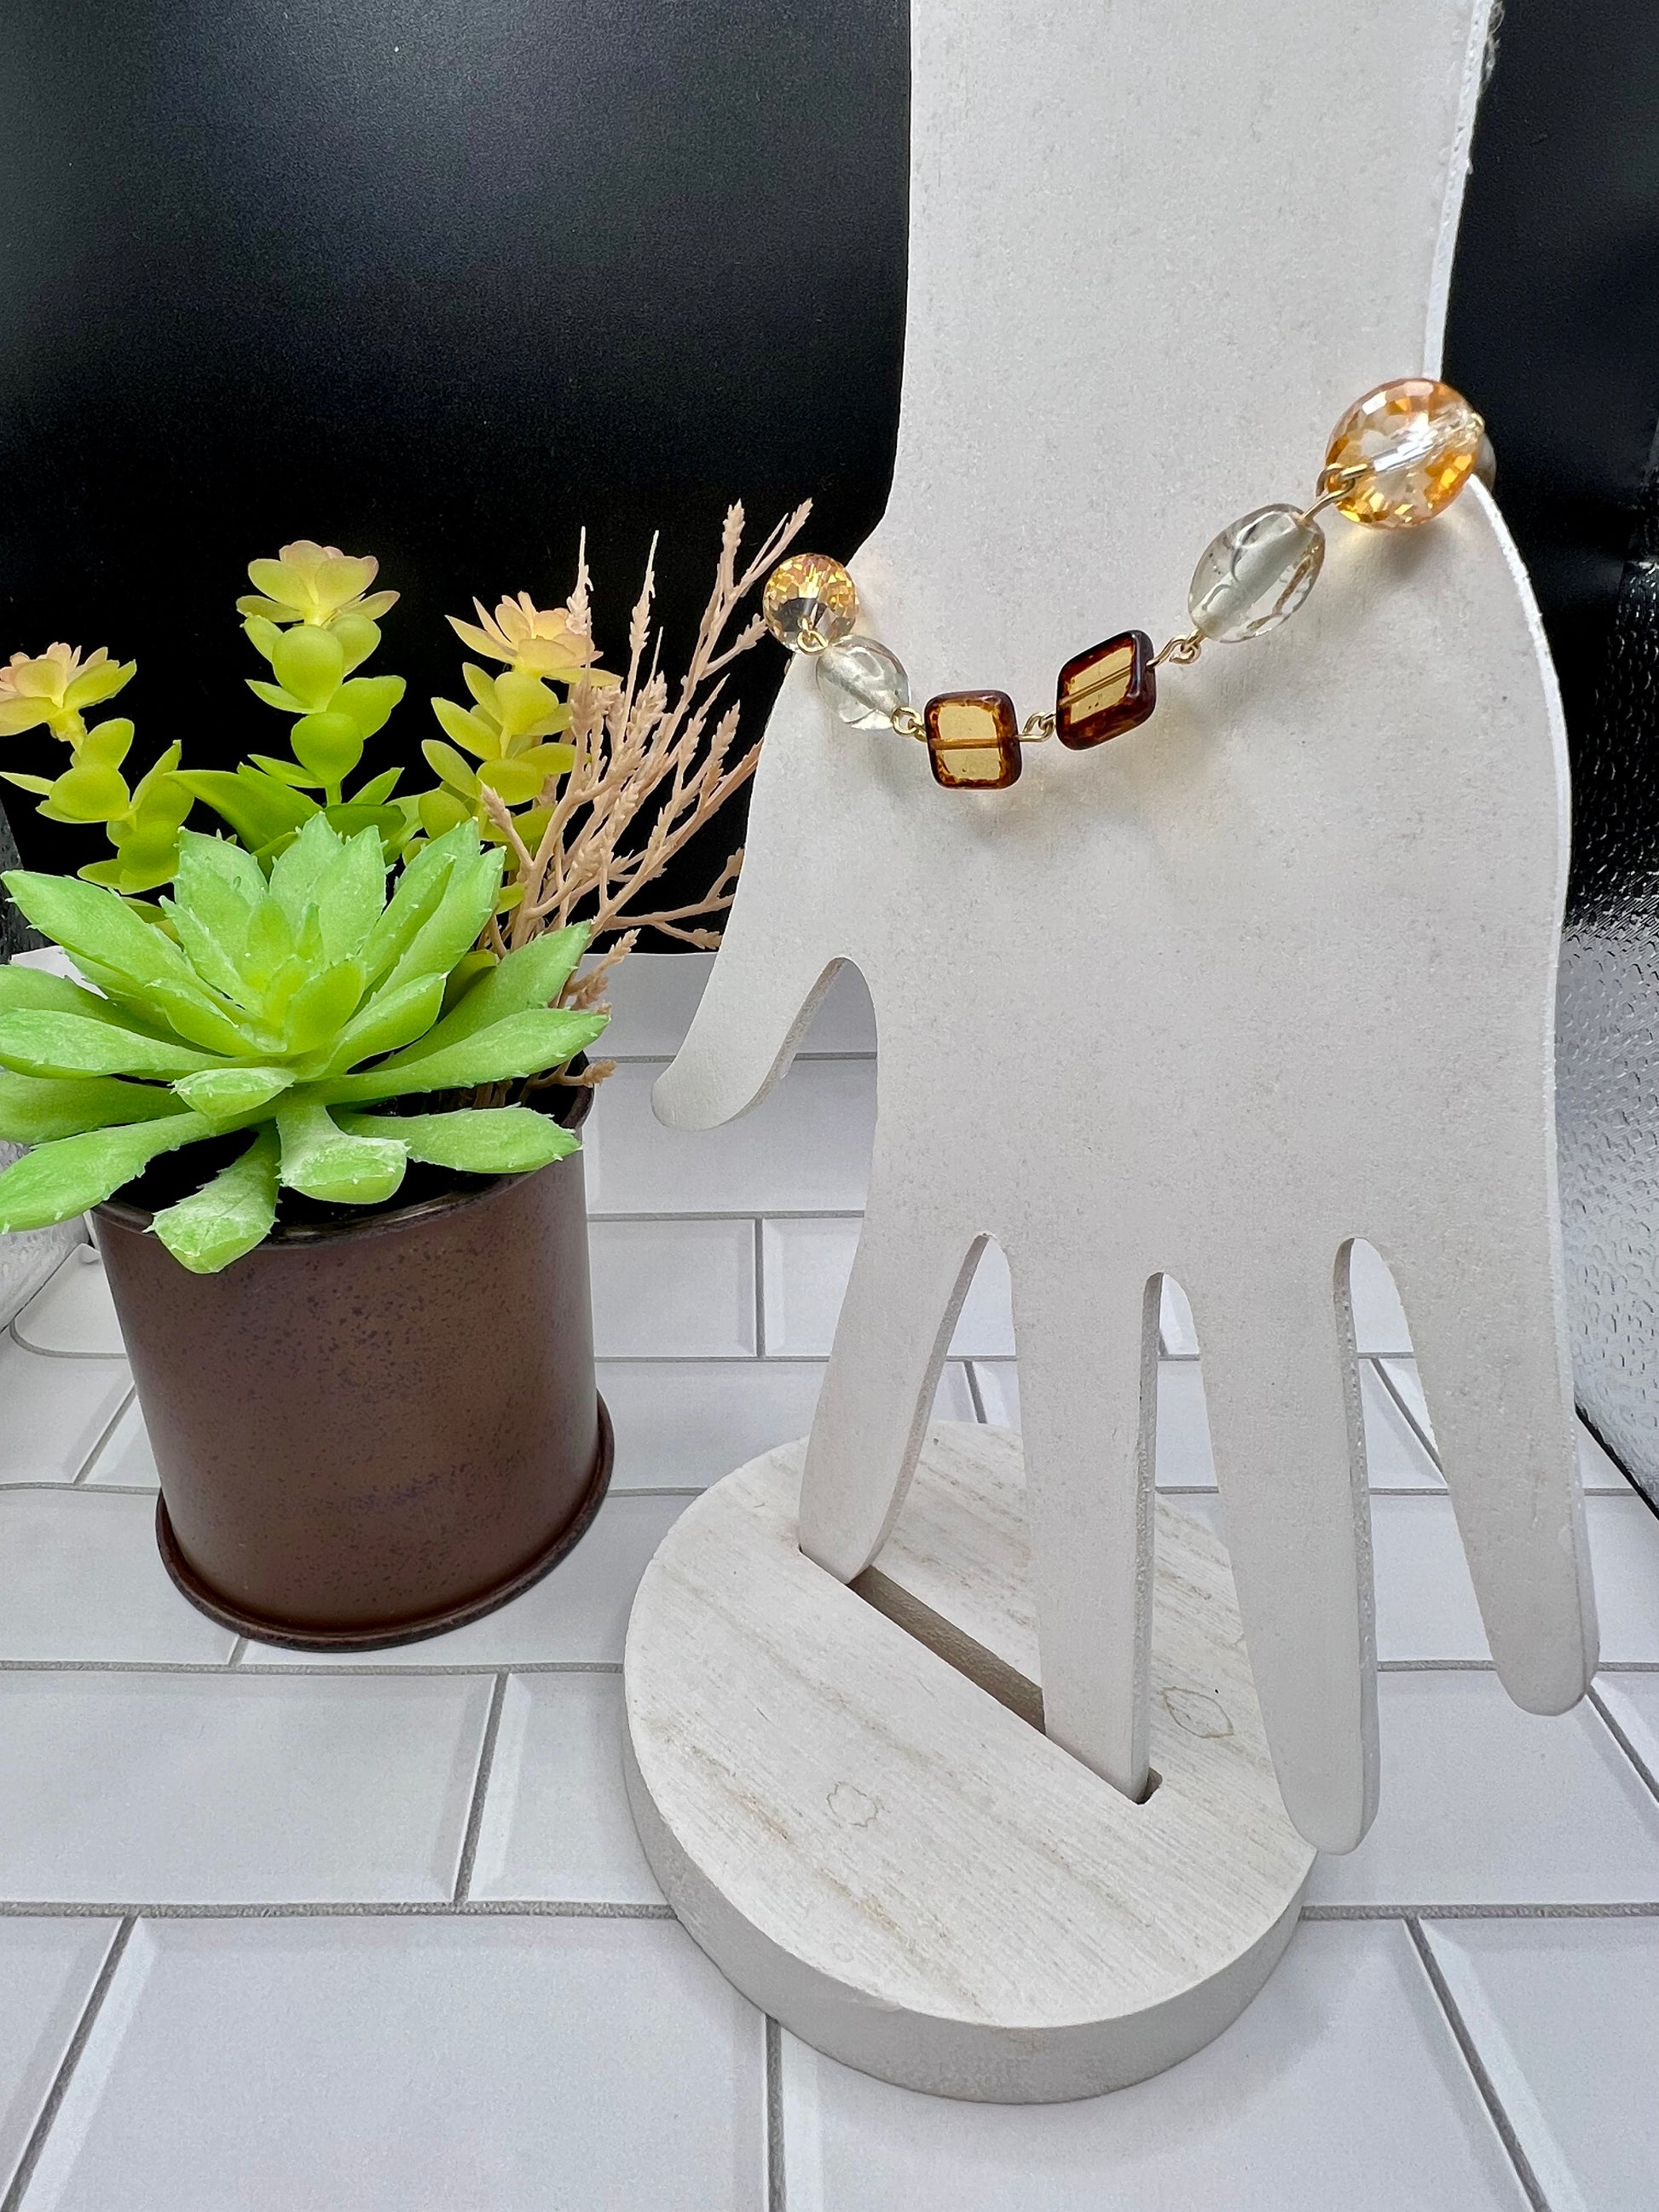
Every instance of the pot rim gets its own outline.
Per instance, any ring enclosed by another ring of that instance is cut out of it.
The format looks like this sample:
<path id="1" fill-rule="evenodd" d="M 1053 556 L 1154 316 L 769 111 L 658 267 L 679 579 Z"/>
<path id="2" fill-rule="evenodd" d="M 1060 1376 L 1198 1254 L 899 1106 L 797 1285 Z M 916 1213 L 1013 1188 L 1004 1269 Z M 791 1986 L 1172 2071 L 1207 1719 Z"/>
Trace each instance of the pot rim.
<path id="1" fill-rule="evenodd" d="M 537 1169 L 494 1176 L 470 1188 L 457 1188 L 422 1200 L 363 1208 L 360 1218 L 321 1223 L 277 1224 L 243 1257 L 250 1259 L 264 1251 L 387 1233 L 486 1200 L 506 1187 L 566 1163 L 555 1159 Z M 94 1218 L 143 1234 L 151 1231 L 155 1212 L 110 1197 L 88 1209 Z M 592 1086 L 580 1086 L 576 1091 L 573 1111 L 562 1125 L 573 1130 L 581 1130 L 592 1108 L 594 1093 Z"/>

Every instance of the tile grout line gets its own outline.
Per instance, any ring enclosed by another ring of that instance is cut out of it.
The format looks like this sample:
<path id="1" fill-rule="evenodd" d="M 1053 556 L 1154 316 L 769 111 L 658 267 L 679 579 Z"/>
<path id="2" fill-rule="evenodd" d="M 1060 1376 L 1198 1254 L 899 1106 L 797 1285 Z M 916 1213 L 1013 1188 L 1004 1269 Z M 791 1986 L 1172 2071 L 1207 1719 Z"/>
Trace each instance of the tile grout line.
<path id="1" fill-rule="evenodd" d="M 112 1942 L 5 2195 L 0 2202 L 0 2212 L 18 2212 L 45 2145 L 130 1942 L 136 1923 L 131 1916 L 123 1917 Z"/>
<path id="2" fill-rule="evenodd" d="M 766 1347 L 764 1225 L 764 1218 L 757 1214 L 753 1221 L 753 1259 L 756 1358 L 763 1359 L 767 1355 Z"/>
<path id="3" fill-rule="evenodd" d="M 505 1671 L 495 1674 L 452 1899 L 457 1905 L 466 1901 L 474 1869 L 486 1797 L 489 1784 L 507 1680 Z"/>
<path id="4" fill-rule="evenodd" d="M 346 1661 L 333 1665 L 306 1661 L 289 1665 L 271 1661 L 235 1662 L 238 1674 L 260 1678 L 387 1679 L 426 1678 L 484 1678 L 498 1674 L 620 1675 L 622 1662 L 605 1661 L 480 1661 L 411 1666 Z M 148 1660 L 66 1660 L 0 1658 L 0 1674 L 88 1674 L 220 1677 L 231 1668 L 232 1661 L 199 1662 Z M 253 1646 L 264 1651 L 273 1647 Z"/>
<path id="5" fill-rule="evenodd" d="M 1441 1968 L 1415 1915 L 1406 1916 L 1405 1928 L 1476 2087 L 1534 2212 L 1550 2212 L 1548 2203 Z"/>
<path id="6" fill-rule="evenodd" d="M 781 2037 L 781 2027 L 776 2019 L 768 2014 L 764 2023 L 764 2122 L 766 2155 L 767 2212 L 787 2212 L 787 2171 L 784 2143 Z"/>
<path id="7" fill-rule="evenodd" d="M 1387 1364 L 1388 1359 L 1411 1356 L 1394 1353 L 1368 1355 L 1372 1368 L 1385 1393 L 1399 1412 L 1437 1469 L 1442 1473 L 1437 1449 L 1424 1425 L 1394 1381 Z"/>
<path id="8" fill-rule="evenodd" d="M 83 1486 L 93 1468 L 102 1455 L 114 1431 L 130 1407 L 136 1403 L 136 1388 L 130 1386 L 107 1424 L 99 1436 L 69 1487 Z"/>
<path id="9" fill-rule="evenodd" d="M 610 1900 L 523 1897 L 453 1899 L 291 1900 L 206 1904 L 156 1900 L 0 1899 L 0 1919 L 132 1917 L 136 1920 L 241 1920 L 349 1917 L 393 1917 L 453 1919 L 506 1917 L 637 1919 L 672 1922 L 678 1918 L 670 1905 Z M 1358 1923 L 1420 1918 L 1426 1921 L 1607 1922 L 1659 1918 L 1659 1902 L 1601 1903 L 1304 1905 L 1299 1917 L 1311 1923 Z"/>
<path id="10" fill-rule="evenodd" d="M 604 1900 L 532 1898 L 463 1900 L 390 1899 L 368 1901 L 277 1900 L 252 1903 L 191 1904 L 155 1900 L 140 1903 L 70 1899 L 0 1901 L 0 1921 L 39 1918 L 109 1918 L 128 1915 L 135 1920 L 222 1921 L 374 1917 L 453 1919 L 514 1917 L 535 1917 L 627 1919 L 674 1922 L 677 1917 L 670 1905 Z"/>
<path id="11" fill-rule="evenodd" d="M 969 1358 L 962 1363 L 964 1370 L 969 1394 L 975 1420 L 982 1425 L 989 1425 L 976 1372 L 976 1363 Z"/>
<path id="12" fill-rule="evenodd" d="M 1300 1917 L 1310 1922 L 1356 1922 L 1404 1918 L 1415 1915 L 1425 1920 L 1616 1920 L 1659 1917 L 1659 1900 L 1616 1902 L 1440 1903 L 1402 1902 L 1377 1905 L 1304 1904 Z"/>
<path id="13" fill-rule="evenodd" d="M 1659 1798 L 1659 1781 L 1634 1747 L 1626 1731 L 1608 1709 L 1593 1681 L 1588 1692 L 1588 1699 L 1647 1789 L 1656 1798 Z"/>

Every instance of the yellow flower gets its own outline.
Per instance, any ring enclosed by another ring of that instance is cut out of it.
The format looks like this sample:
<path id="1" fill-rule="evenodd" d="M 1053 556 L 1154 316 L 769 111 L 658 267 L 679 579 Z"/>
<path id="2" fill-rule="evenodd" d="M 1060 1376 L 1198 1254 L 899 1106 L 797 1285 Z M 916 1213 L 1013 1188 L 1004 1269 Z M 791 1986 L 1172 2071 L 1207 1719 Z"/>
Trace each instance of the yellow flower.
<path id="1" fill-rule="evenodd" d="M 392 592 L 368 592 L 379 570 L 374 556 L 348 556 L 337 548 L 301 539 L 282 547 L 278 558 L 251 562 L 247 573 L 258 592 L 237 599 L 238 611 L 280 623 L 325 625 L 347 611 L 374 621 L 395 603 L 398 594 Z"/>
<path id="2" fill-rule="evenodd" d="M 19 651 L 0 670 L 0 735 L 15 734 L 46 721 L 60 735 L 67 735 L 70 726 L 78 729 L 80 710 L 112 697 L 133 674 L 137 665 L 112 663 L 106 648 L 99 648 L 82 659 L 80 650 L 61 641 L 51 644 L 44 654 L 33 658 Z"/>
<path id="3" fill-rule="evenodd" d="M 448 621 L 464 642 L 479 653 L 539 678 L 569 682 L 586 672 L 592 681 L 611 685 L 617 680 L 593 665 L 599 649 L 591 638 L 575 627 L 567 609 L 538 610 L 526 592 L 502 599 L 492 617 L 475 598 L 477 627 L 452 616 Z"/>

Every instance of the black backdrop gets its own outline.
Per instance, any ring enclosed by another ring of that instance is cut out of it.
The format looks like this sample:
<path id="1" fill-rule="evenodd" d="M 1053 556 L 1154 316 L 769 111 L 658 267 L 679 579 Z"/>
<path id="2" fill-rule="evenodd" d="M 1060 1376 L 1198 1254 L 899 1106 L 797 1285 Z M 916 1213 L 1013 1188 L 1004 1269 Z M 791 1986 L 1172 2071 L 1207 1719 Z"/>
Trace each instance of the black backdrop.
<path id="1" fill-rule="evenodd" d="M 368 757 L 386 765 L 436 732 L 425 698 L 459 690 L 459 649 L 441 616 L 520 587 L 562 601 L 586 522 L 602 642 L 620 640 L 653 529 L 663 532 L 660 599 L 671 651 L 685 646 L 711 578 L 724 506 L 739 495 L 761 526 L 805 495 L 817 501 L 811 541 L 844 552 L 873 526 L 890 477 L 903 330 L 908 22 L 896 0 L 797 7 L 714 0 L 3 0 L 0 52 L 0 656 L 60 637 L 140 659 L 125 698 L 145 760 L 176 733 L 196 764 L 225 763 L 283 730 L 240 683 L 258 668 L 232 609 L 247 559 L 301 535 L 380 555 L 383 581 L 402 592 L 374 667 L 409 676 L 410 696 Z M 103 850 L 100 835 L 52 828 L 15 792 L 9 809 L 26 860 L 74 866 Z M 783 668 L 769 643 L 741 665 L 753 727 Z M 725 854 L 726 828 L 682 866 L 698 884 Z M 161 640 L 188 647 L 183 678 L 161 680 Z"/>
<path id="2" fill-rule="evenodd" d="M 599 636 L 617 640 L 652 528 L 665 532 L 663 607 L 672 640 L 685 640 L 707 580 L 723 503 L 741 494 L 757 523 L 810 494 L 813 542 L 844 551 L 879 514 L 890 466 L 902 337 L 907 25 L 900 0 L 4 0 L 0 26 L 0 653 L 62 636 L 141 658 L 129 705 L 145 757 L 177 733 L 198 763 L 228 760 L 273 730 L 240 684 L 252 661 L 230 610 L 246 558 L 301 534 L 376 553 L 403 598 L 377 665 L 410 676 L 410 697 L 369 758 L 415 757 L 432 690 L 455 690 L 457 653 L 441 616 L 519 586 L 562 599 L 582 521 L 599 580 Z M 1486 411 L 1500 453 L 1500 493 L 1536 580 L 1582 746 L 1659 412 L 1659 11 L 1647 0 L 1510 0 L 1478 139 L 1455 289 L 1447 368 Z M 1656 824 L 1599 754 L 1580 787 L 1579 844 L 1636 820 L 1644 850 Z M 93 847 L 13 805 L 26 858 L 64 866 Z M 781 667 L 768 647 L 744 671 L 753 723 Z M 152 674 L 161 633 L 187 644 L 186 673 L 168 684 Z"/>

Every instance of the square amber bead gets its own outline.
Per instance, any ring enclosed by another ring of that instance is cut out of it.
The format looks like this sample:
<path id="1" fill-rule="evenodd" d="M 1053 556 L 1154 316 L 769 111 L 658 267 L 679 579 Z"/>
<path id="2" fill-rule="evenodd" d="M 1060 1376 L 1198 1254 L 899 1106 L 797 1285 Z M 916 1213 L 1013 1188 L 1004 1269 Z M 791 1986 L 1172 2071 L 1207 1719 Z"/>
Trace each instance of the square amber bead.
<path id="1" fill-rule="evenodd" d="M 941 695 L 929 701 L 925 709 L 925 728 L 933 775 L 939 785 L 956 789 L 993 789 L 1010 787 L 1021 774 L 1022 757 L 1014 702 L 999 690 Z"/>
<path id="2" fill-rule="evenodd" d="M 1055 731 L 1063 744 L 1075 750 L 1093 747 L 1139 724 L 1152 714 L 1156 702 L 1156 676 L 1152 643 L 1145 632 L 1131 631 L 1119 635 L 1073 658 L 1061 669 L 1057 684 Z"/>

